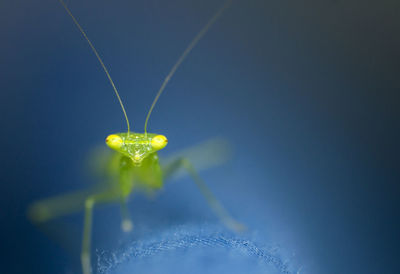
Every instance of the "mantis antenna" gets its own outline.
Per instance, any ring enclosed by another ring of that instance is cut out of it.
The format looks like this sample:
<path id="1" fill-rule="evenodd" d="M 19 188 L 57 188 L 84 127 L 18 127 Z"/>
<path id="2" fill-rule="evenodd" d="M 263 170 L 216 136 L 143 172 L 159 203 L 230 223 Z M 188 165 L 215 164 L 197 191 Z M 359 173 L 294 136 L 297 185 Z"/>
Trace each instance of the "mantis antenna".
<path id="1" fill-rule="evenodd" d="M 149 118 L 160 96 L 163 92 L 167 84 L 178 68 L 188 55 L 191 51 L 197 44 L 202 37 L 206 34 L 209 29 L 221 15 L 231 4 L 232 0 L 227 0 L 224 4 L 207 23 L 194 38 L 179 58 L 172 68 L 162 84 L 151 106 L 146 118 L 145 122 L 144 131 L 147 136 L 147 126 Z"/>
<path id="2" fill-rule="evenodd" d="M 130 126 L 128 118 L 123 104 L 119 94 L 111 77 L 107 69 L 97 51 L 87 36 L 85 32 L 78 22 L 72 14 L 68 7 L 66 5 L 63 0 L 59 0 L 59 1 L 65 9 L 86 40 L 91 48 L 93 52 L 96 56 L 102 67 L 108 78 L 117 97 L 121 107 L 126 120 L 127 126 L 127 133 L 129 137 L 130 131 Z"/>

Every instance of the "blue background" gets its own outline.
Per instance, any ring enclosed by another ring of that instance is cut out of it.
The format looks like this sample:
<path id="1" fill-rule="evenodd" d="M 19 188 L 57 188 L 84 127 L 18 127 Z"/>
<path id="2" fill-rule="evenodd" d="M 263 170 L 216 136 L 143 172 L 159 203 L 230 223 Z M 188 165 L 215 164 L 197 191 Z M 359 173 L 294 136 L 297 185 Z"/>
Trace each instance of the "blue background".
<path id="1" fill-rule="evenodd" d="M 264 1 L 236 1 L 193 51 L 171 81 L 151 117 L 148 130 L 166 135 L 170 141 L 162 156 L 216 136 L 225 137 L 233 145 L 234 157 L 223 166 L 202 172 L 203 177 L 230 212 L 249 227 L 247 234 L 235 235 L 224 229 L 209 209 L 193 183 L 187 177 L 168 185 L 153 202 L 138 194 L 130 204 L 136 231 L 126 236 L 120 230 L 118 205 L 96 210 L 93 242 L 94 260 L 103 273 L 122 273 L 132 268 L 138 273 L 214 272 L 249 273 L 281 272 L 321 273 L 399 273 L 399 128 L 400 6 L 398 1 Z M 77 273 L 80 269 L 78 257 L 83 215 L 77 214 L 50 225 L 48 237 L 28 222 L 24 214 L 28 204 L 35 200 L 88 186 L 95 181 L 86 173 L 86 158 L 92 148 L 102 144 L 107 134 L 126 130 L 121 111 L 103 71 L 70 19 L 57 1 L 6 1 L 0 2 L 0 109 L 1 135 L 0 262 L 3 273 Z M 134 130 L 141 132 L 147 111 L 166 74 L 195 34 L 221 5 L 222 1 L 149 0 L 145 1 L 71 1 L 68 5 L 98 49 L 120 91 Z M 56 242 L 63 230 L 64 249 Z M 152 253 L 155 246 L 164 246 L 163 251 Z M 261 252 L 249 252 L 249 246 Z"/>

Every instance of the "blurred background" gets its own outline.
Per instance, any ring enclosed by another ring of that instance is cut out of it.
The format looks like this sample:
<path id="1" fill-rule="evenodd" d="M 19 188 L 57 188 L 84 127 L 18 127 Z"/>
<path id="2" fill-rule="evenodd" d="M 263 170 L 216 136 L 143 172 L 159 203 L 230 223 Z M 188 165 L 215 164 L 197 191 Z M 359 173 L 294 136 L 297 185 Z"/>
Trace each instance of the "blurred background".
<path id="1" fill-rule="evenodd" d="M 398 273 L 399 265 L 399 142 L 400 2 L 392 0 L 376 1 L 332 0 L 278 1 L 250 0 L 235 1 L 179 68 L 156 107 L 149 122 L 149 131 L 166 135 L 169 143 L 162 156 L 217 136 L 227 139 L 233 147 L 233 157 L 225 165 L 201 172 L 203 177 L 230 212 L 249 227 L 249 232 L 239 238 L 257 238 L 255 245 L 277 247 L 277 256 L 288 265 L 292 273 Z M 92 149 L 103 144 L 107 134 L 126 130 L 122 112 L 102 69 L 69 17 L 57 0 L 32 1 L 0 1 L 0 110 L 1 132 L 0 265 L 3 273 L 80 273 L 79 254 L 83 214 L 76 214 L 49 225 L 48 236 L 29 222 L 25 214 L 27 206 L 35 200 L 87 187 L 96 181 L 86 173 L 87 159 Z M 66 3 L 84 28 L 108 67 L 124 102 L 134 131 L 142 132 L 146 114 L 157 91 L 168 71 L 193 37 L 224 2 L 213 0 L 81 1 L 71 0 Z M 130 204 L 137 232 L 124 236 L 119 229 L 119 206 L 106 207 L 95 211 L 93 249 L 95 262 L 98 254 L 118 249 L 143 235 L 181 224 L 219 224 L 189 177 L 167 185 L 157 199 L 151 202 L 138 194 Z M 64 250 L 57 242 L 59 227 L 64 227 Z"/>

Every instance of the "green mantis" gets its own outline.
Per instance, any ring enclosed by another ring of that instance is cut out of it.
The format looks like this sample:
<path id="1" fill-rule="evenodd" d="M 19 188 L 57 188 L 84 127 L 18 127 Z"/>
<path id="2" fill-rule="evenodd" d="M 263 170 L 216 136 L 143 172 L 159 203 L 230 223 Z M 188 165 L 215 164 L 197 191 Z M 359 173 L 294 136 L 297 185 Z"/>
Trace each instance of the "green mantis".
<path id="1" fill-rule="evenodd" d="M 145 120 L 144 133 L 132 132 L 126 111 L 119 94 L 109 73 L 98 53 L 81 26 L 63 1 L 59 0 L 62 5 L 82 34 L 102 67 L 118 99 L 127 124 L 127 132 L 111 134 L 106 139 L 106 144 L 115 152 L 107 161 L 107 187 L 70 194 L 35 202 L 29 209 L 29 216 L 34 223 L 42 223 L 55 218 L 84 208 L 84 224 L 81 256 L 82 270 L 84 274 L 92 274 L 91 259 L 91 237 L 93 208 L 98 204 L 115 202 L 120 203 L 122 219 L 121 226 L 124 231 L 131 231 L 133 227 L 127 205 L 128 198 L 134 192 L 140 190 L 155 191 L 163 187 L 164 180 L 170 177 L 179 170 L 183 169 L 191 176 L 210 206 L 225 225 L 229 228 L 236 231 L 242 230 L 243 226 L 232 218 L 217 200 L 198 174 L 189 160 L 184 158 L 177 158 L 164 166 L 160 165 L 157 152 L 165 147 L 169 141 L 164 135 L 147 133 L 147 127 L 150 116 L 160 96 L 163 92 L 167 84 L 177 69 L 198 42 L 227 8 L 231 4 L 230 0 L 225 3 L 194 38 L 167 75 L 152 104 Z"/>

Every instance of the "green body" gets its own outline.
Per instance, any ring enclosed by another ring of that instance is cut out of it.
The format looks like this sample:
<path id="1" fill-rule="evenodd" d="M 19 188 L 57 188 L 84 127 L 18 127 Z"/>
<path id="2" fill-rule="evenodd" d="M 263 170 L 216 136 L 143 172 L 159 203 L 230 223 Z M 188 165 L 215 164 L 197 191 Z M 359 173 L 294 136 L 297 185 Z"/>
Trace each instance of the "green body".
<path id="1" fill-rule="evenodd" d="M 114 189 L 117 188 L 120 192 L 122 197 L 126 199 L 133 190 L 142 190 L 149 192 L 160 189 L 163 185 L 163 173 L 159 162 L 159 158 L 157 153 L 151 145 L 151 139 L 156 134 L 147 134 L 147 138 L 142 134 L 131 133 L 128 138 L 126 133 L 117 134 L 122 137 L 124 144 L 120 151 L 114 152 L 108 161 L 107 167 L 109 179 L 107 178 L 108 183 L 110 183 Z M 132 160 L 135 155 L 139 155 L 143 157 L 139 163 Z"/>
<path id="2" fill-rule="evenodd" d="M 118 183 L 121 193 L 124 198 L 128 196 L 132 191 L 134 189 L 142 189 L 146 191 L 159 190 L 163 185 L 163 177 L 162 170 L 160 166 L 158 156 L 156 152 L 154 152 L 144 159 L 141 166 L 135 166 L 132 162 L 128 157 L 118 155 L 115 157 L 119 158 L 120 165 L 119 166 L 119 173 L 120 177 Z"/>
<path id="3" fill-rule="evenodd" d="M 117 133 L 107 137 L 107 144 L 115 151 L 104 156 L 97 155 L 93 161 L 99 163 L 97 169 L 101 172 L 103 183 L 91 189 L 58 196 L 38 201 L 31 205 L 28 213 L 30 218 L 34 223 L 39 224 L 84 209 L 84 226 L 81 259 L 84 274 L 91 274 L 90 252 L 93 210 L 96 205 L 107 203 L 120 203 L 122 221 L 121 228 L 125 231 L 131 231 L 133 227 L 127 204 L 128 199 L 131 194 L 137 191 L 152 193 L 163 187 L 164 180 L 173 176 L 183 170 L 190 176 L 206 199 L 209 205 L 224 224 L 233 230 L 239 231 L 245 228 L 241 224 L 235 221 L 221 205 L 198 174 L 189 159 L 184 156 L 197 155 L 202 155 L 203 160 L 199 167 L 205 168 L 222 163 L 225 159 L 224 143 L 219 141 L 213 141 L 205 143 L 169 159 L 166 164 L 161 167 L 157 151 L 166 145 L 166 139 L 163 135 L 131 133 Z M 159 142 L 165 140 L 164 144 Z"/>

